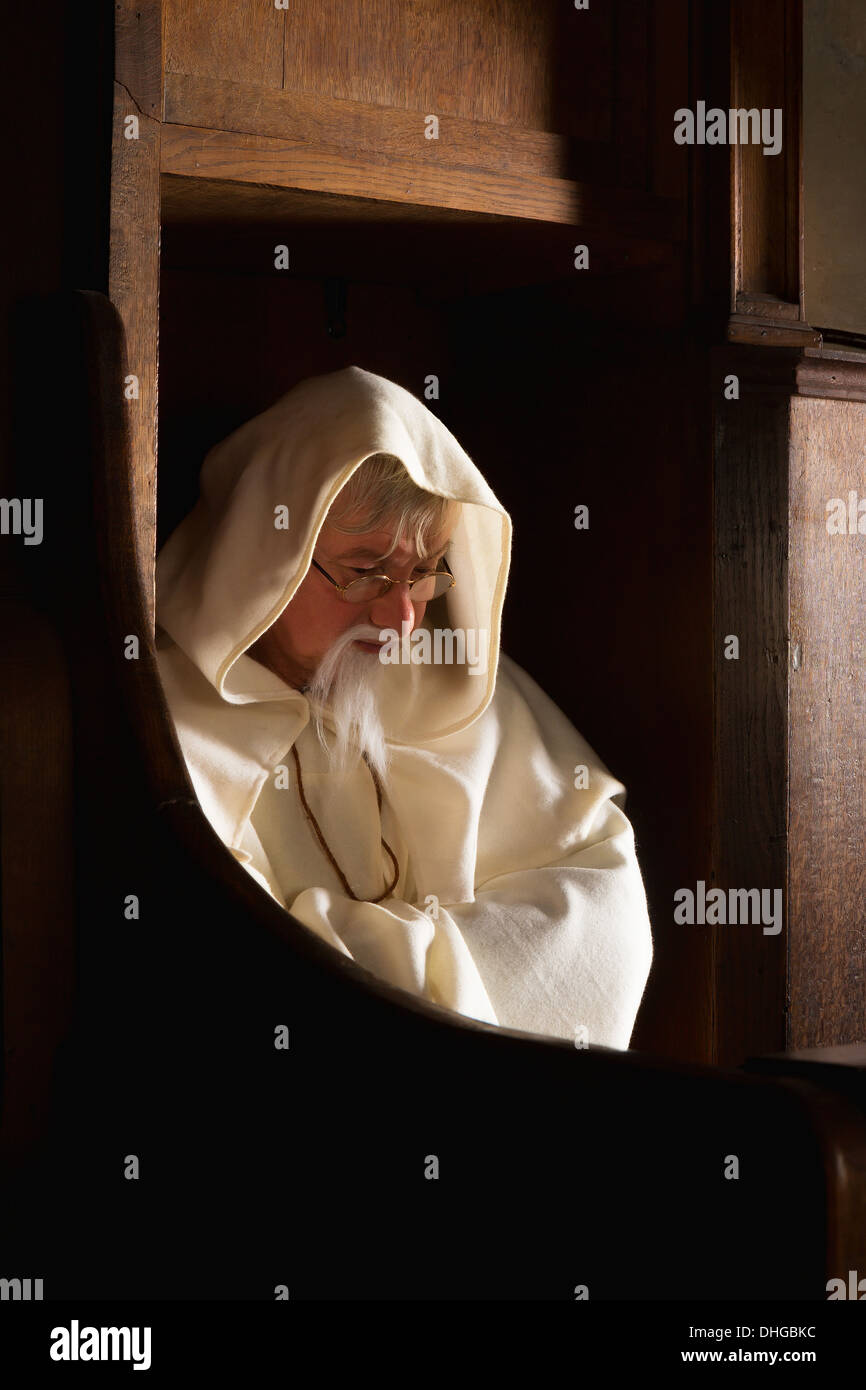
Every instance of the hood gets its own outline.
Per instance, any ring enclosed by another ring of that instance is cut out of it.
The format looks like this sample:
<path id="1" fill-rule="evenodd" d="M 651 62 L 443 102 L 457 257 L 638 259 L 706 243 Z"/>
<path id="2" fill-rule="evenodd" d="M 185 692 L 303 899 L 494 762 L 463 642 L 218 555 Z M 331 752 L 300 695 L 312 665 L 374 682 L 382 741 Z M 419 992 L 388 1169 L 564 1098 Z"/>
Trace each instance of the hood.
<path id="1" fill-rule="evenodd" d="M 472 632 L 474 664 L 393 664 L 383 685 L 383 717 L 387 736 L 394 743 L 416 743 L 455 732 L 477 720 L 492 699 L 499 657 L 501 615 L 509 565 L 512 521 L 456 438 L 424 404 L 399 384 L 355 366 L 303 381 L 208 452 L 201 469 L 199 501 L 161 548 L 156 565 L 156 620 L 228 705 L 280 700 L 307 704 L 304 696 L 244 653 L 283 611 L 308 572 L 318 536 L 331 504 L 354 472 L 373 453 L 398 456 L 418 487 L 463 504 L 448 550 L 448 562 L 457 583 L 447 594 L 427 605 L 423 627 Z M 288 509 L 288 528 L 274 526 L 279 508 Z"/>

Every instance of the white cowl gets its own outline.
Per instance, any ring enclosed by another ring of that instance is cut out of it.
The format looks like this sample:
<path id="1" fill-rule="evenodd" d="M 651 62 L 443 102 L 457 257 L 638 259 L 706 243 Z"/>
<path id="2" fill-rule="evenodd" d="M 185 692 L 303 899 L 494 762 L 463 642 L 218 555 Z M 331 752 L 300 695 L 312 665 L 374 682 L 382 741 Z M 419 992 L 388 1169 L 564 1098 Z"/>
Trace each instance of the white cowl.
<path id="1" fill-rule="evenodd" d="M 463 1014 L 502 1026 L 626 1049 L 653 957 L 650 924 L 631 826 L 622 809 L 625 790 L 539 686 L 498 648 L 510 554 L 512 522 L 459 442 L 424 404 L 399 385 L 355 366 L 304 381 L 207 453 L 201 472 L 199 501 L 161 549 L 157 562 L 157 645 L 160 674 L 196 795 L 212 826 L 246 871 L 303 925 L 382 979 Z M 304 577 L 329 507 L 355 470 L 373 453 L 397 455 L 419 487 L 463 503 L 447 556 L 457 585 L 427 607 L 423 627 L 475 632 L 474 664 L 394 664 L 386 671 L 384 711 L 392 758 L 380 819 L 370 772 L 362 762 L 338 790 L 311 722 L 307 699 L 245 653 L 286 607 Z M 377 904 L 348 897 L 300 805 L 291 745 L 298 749 L 306 797 L 356 897 L 376 899 L 394 875 L 381 838 L 395 852 L 400 872 L 393 894 Z"/>

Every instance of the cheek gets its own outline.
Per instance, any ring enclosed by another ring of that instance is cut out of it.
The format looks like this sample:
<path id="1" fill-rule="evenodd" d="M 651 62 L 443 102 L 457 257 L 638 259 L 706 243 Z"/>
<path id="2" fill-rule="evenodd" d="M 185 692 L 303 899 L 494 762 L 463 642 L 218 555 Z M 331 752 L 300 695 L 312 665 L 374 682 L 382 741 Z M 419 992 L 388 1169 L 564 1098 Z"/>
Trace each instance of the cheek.
<path id="1" fill-rule="evenodd" d="M 323 593 L 318 587 L 308 586 L 305 582 L 278 621 L 281 628 L 281 636 L 298 655 L 316 656 L 322 653 L 342 632 L 360 620 L 358 609 L 341 601 L 336 594 Z"/>

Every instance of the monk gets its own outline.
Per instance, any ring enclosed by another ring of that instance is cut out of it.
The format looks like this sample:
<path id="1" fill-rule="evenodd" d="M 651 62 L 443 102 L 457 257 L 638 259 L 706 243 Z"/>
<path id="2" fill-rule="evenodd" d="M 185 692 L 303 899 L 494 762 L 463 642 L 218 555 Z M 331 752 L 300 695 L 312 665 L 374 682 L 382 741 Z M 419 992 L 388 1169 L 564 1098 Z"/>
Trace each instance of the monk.
<path id="1" fill-rule="evenodd" d="M 456 438 L 419 399 L 395 383 L 355 366 L 304 381 L 209 452 L 202 467 L 199 500 L 163 546 L 157 561 L 157 653 L 163 685 L 196 795 L 215 831 L 239 863 L 294 919 L 377 977 L 437 1005 L 489 1024 L 618 1049 L 627 1049 L 652 959 L 652 936 L 631 825 L 623 812 L 624 790 L 557 706 L 500 648 L 500 627 L 511 553 L 512 521 Z"/>

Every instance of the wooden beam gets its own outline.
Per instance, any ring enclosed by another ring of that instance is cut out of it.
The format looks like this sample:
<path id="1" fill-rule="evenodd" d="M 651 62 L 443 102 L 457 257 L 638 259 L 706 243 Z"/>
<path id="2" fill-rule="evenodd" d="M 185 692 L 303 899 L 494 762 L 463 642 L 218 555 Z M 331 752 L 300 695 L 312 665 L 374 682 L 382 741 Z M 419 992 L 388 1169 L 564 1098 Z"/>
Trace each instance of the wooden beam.
<path id="1" fill-rule="evenodd" d="M 124 372 L 136 378 L 138 395 L 126 399 L 131 429 L 131 484 L 136 502 L 136 541 L 140 574 L 152 631 L 154 626 L 155 580 L 158 322 L 159 254 L 160 240 L 159 171 L 162 100 L 161 0 L 125 0 L 117 7 L 114 108 L 112 138 L 109 295 L 124 322 L 127 359 Z"/>
<path id="2" fill-rule="evenodd" d="M 543 177 L 522 178 L 506 173 L 475 172 L 470 176 L 461 168 L 420 168 L 410 161 L 370 155 L 358 160 L 341 147 L 311 145 L 307 141 L 271 138 L 166 124 L 162 130 L 161 169 L 166 174 L 338 193 L 358 198 L 411 205 L 462 209 L 578 226 L 587 230 L 660 240 L 680 240 L 684 233 L 681 203 L 639 191 L 596 187 L 568 180 Z"/>
<path id="3" fill-rule="evenodd" d="M 561 177 L 570 170 L 578 142 L 551 132 L 521 129 L 449 115 L 440 115 L 438 139 L 425 137 L 425 112 L 345 99 L 335 99 L 314 91 L 275 90 L 219 79 L 167 72 L 165 86 L 165 120 L 170 124 L 285 139 L 399 159 L 415 163 L 419 169 L 441 166 L 475 168 L 521 176 Z M 589 145 L 586 149 L 607 158 L 607 148 Z"/>

